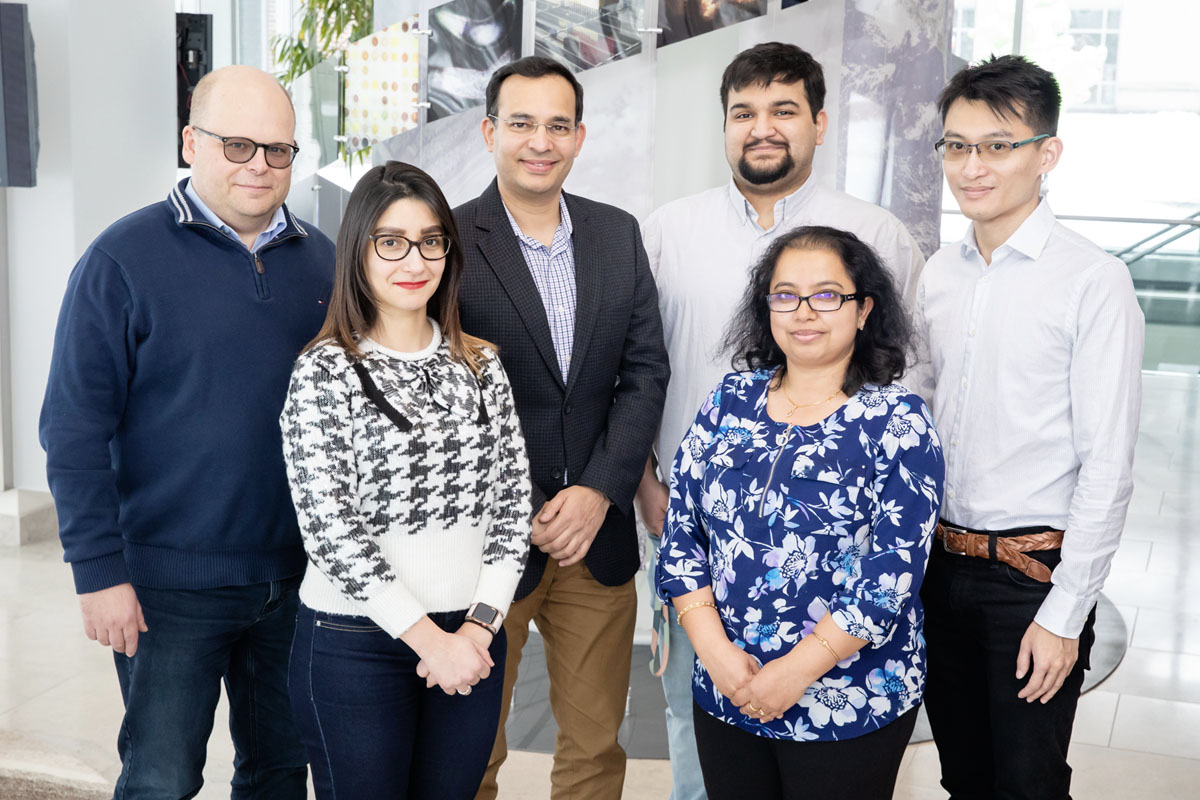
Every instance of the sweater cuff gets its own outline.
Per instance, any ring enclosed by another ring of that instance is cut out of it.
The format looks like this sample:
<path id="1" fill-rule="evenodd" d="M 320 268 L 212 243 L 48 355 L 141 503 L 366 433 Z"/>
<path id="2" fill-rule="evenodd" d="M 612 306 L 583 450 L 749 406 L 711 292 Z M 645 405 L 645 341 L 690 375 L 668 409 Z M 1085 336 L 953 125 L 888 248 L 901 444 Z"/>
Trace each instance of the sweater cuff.
<path id="1" fill-rule="evenodd" d="M 472 603 L 481 602 L 498 610 L 506 617 L 520 579 L 522 566 L 515 569 L 510 565 L 498 564 L 484 564 L 481 569 L 472 598 Z"/>
<path id="2" fill-rule="evenodd" d="M 77 594 L 91 593 L 127 583 L 132 583 L 123 551 L 95 558 L 71 562 L 75 585 Z"/>
<path id="3" fill-rule="evenodd" d="M 372 596 L 363 604 L 369 617 L 394 638 L 398 639 L 427 613 L 421 604 L 399 580 L 387 585 L 385 589 Z"/>

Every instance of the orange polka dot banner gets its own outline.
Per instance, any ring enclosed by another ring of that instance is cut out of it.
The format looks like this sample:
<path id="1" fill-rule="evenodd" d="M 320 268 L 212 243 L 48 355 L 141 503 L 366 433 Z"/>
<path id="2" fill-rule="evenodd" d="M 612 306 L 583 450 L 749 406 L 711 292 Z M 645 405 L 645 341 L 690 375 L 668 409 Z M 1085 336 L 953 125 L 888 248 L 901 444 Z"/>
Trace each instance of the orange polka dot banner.
<path id="1" fill-rule="evenodd" d="M 355 152 L 416 127 L 418 115 L 419 57 L 418 15 L 393 24 L 351 45 L 347 52 L 345 130 L 347 152 Z"/>

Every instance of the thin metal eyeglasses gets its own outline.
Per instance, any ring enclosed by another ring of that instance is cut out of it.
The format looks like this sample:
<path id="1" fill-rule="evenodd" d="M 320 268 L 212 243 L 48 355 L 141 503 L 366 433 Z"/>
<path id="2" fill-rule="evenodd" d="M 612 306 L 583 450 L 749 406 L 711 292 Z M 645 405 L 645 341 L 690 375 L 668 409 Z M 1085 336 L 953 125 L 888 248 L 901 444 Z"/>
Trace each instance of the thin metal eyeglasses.
<path id="1" fill-rule="evenodd" d="M 825 313 L 839 310 L 845 302 L 861 299 L 859 294 L 844 294 L 826 291 L 806 296 L 802 296 L 792 293 L 771 293 L 767 295 L 768 307 L 771 312 L 788 313 L 798 310 L 801 304 L 807 302 L 812 311 Z"/>
<path id="2" fill-rule="evenodd" d="M 411 240 L 399 235 L 390 233 L 369 234 L 373 243 L 375 251 L 381 259 L 389 261 L 397 261 L 406 257 L 413 247 L 417 248 L 420 255 L 427 260 L 439 260 L 446 257 L 450 249 L 451 241 L 448 236 L 442 234 L 428 235 L 417 241 Z"/>
<path id="3" fill-rule="evenodd" d="M 508 131 L 517 135 L 532 135 L 536 133 L 538 127 L 544 127 L 548 135 L 555 138 L 566 138 L 573 134 L 576 129 L 577 125 L 560 122 L 536 122 L 523 118 L 513 118 L 501 119 L 494 115 L 486 115 L 497 124 L 503 124 Z"/>
<path id="4" fill-rule="evenodd" d="M 1050 137 L 1052 135 L 1043 133 L 1027 139 L 1015 142 L 999 140 L 989 140 L 977 143 L 969 143 L 953 140 L 941 139 L 934 145 L 935 149 L 945 161 L 960 161 L 968 158 L 971 148 L 975 149 L 980 159 L 986 162 L 996 162 L 1001 161 L 1008 157 L 1013 150 L 1028 144 Z"/>
<path id="5" fill-rule="evenodd" d="M 240 164 L 249 162 L 254 158 L 259 148 L 263 149 L 267 165 L 276 169 L 286 169 L 292 164 L 299 150 L 298 146 L 286 143 L 259 143 L 244 137 L 228 137 L 219 135 L 193 125 L 191 129 L 217 139 L 223 143 L 223 151 L 227 161 Z"/>

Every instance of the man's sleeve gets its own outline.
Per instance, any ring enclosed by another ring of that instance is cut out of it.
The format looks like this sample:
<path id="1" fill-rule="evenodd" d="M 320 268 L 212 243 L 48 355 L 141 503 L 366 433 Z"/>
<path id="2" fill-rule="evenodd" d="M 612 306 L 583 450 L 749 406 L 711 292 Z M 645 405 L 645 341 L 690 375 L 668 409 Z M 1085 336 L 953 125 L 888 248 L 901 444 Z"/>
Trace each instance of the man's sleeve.
<path id="1" fill-rule="evenodd" d="M 1061 561 L 1052 574 L 1052 587 L 1034 620 L 1059 637 L 1078 637 L 1106 579 L 1119 541 L 1133 487 L 1132 466 L 1139 425 L 1144 334 L 1144 321 L 1126 265 L 1114 259 L 1109 261 L 1081 286 L 1076 304 L 1075 337 L 1070 374 L 1071 415 L 1075 447 L 1080 466 L 1066 525 Z"/>
<path id="2" fill-rule="evenodd" d="M 123 417 L 133 368 L 136 337 L 133 328 L 135 302 L 122 267 L 93 243 L 72 272 L 58 319 L 47 388 L 39 425 L 39 439 L 47 454 L 47 478 L 55 501 L 65 560 L 72 564 L 77 593 L 94 592 L 129 581 L 119 523 L 119 501 L 110 445 Z"/>
<path id="3" fill-rule="evenodd" d="M 879 255 L 895 279 L 896 287 L 906 307 L 911 310 L 914 303 L 920 276 L 925 264 L 925 259 L 916 241 L 900 221 L 896 218 L 893 222 L 894 229 L 887 244 L 879 246 Z"/>
<path id="4" fill-rule="evenodd" d="M 580 483 L 603 492 L 625 515 L 632 515 L 632 502 L 661 419 L 669 373 L 668 357 L 664 345 L 657 293 L 637 223 L 629 217 L 632 228 L 627 237 L 634 249 L 635 273 L 634 304 L 626 334 L 614 397 L 604 434 L 598 438 L 590 456 L 588 465 L 580 477 Z"/>

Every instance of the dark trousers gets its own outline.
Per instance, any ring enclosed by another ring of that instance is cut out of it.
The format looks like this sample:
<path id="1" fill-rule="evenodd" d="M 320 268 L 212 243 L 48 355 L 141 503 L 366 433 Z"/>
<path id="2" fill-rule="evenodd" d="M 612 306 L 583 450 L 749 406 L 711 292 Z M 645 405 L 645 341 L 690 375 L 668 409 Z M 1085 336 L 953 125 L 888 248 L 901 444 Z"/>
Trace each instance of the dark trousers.
<path id="1" fill-rule="evenodd" d="M 988 559 L 950 554 L 935 540 L 921 592 L 925 613 L 928 670 L 925 703 L 941 764 L 942 784 L 954 800 L 1068 800 L 1071 774 L 1067 754 L 1077 702 L 1094 637 L 1094 608 L 1080 636 L 1078 662 L 1050 703 L 1027 702 L 1017 696 L 1029 678 L 1015 678 L 1019 643 L 1051 588 L 1002 563 L 990 564 Z M 1060 550 L 1029 554 L 1053 568 L 1061 559 Z"/>
<path id="2" fill-rule="evenodd" d="M 760 737 L 717 719 L 693 703 L 694 731 L 708 800 L 883 800 L 892 796 L 901 761 L 916 722 L 917 708 L 912 709 L 878 730 L 860 737 L 838 741 L 815 741 L 801 742 Z"/>
<path id="3" fill-rule="evenodd" d="M 230 705 L 229 725 L 235 752 L 231 797 L 236 800 L 255 799 L 303 800 L 307 794 L 306 757 L 294 725 L 286 688 L 288 656 L 295 623 L 299 577 L 269 583 L 200 590 L 165 590 L 134 586 L 149 630 L 140 635 L 134 657 L 113 653 L 126 711 L 117 743 L 123 769 L 114 791 L 115 800 L 179 800 L 193 797 L 201 790 L 207 746 L 223 680 Z"/>
<path id="4" fill-rule="evenodd" d="M 320 613 L 301 604 L 295 631 L 289 687 L 296 718 L 311 764 L 317 798 L 365 798 L 460 800 L 473 798 L 485 771 L 499 720 L 506 642 L 504 630 L 494 638 L 489 651 L 495 664 L 488 678 L 475 685 L 469 695 L 447 695 L 438 687 L 430 688 L 415 672 L 420 657 L 400 640 L 392 637 L 366 617 Z M 442 630 L 457 631 L 465 617 L 465 611 L 428 615 Z"/>

